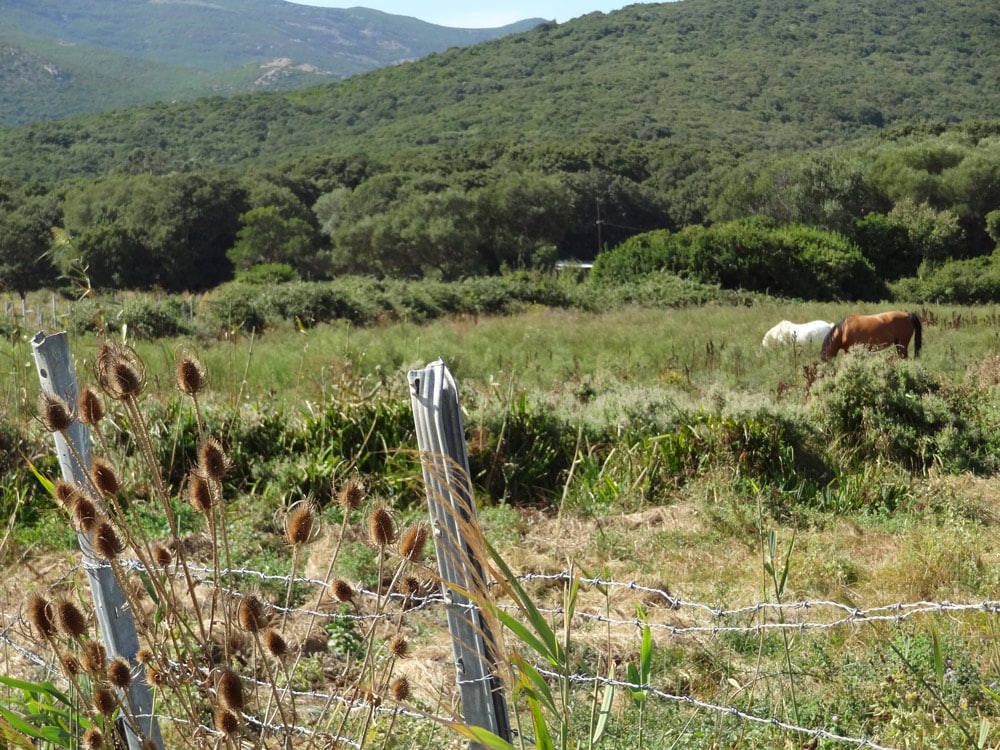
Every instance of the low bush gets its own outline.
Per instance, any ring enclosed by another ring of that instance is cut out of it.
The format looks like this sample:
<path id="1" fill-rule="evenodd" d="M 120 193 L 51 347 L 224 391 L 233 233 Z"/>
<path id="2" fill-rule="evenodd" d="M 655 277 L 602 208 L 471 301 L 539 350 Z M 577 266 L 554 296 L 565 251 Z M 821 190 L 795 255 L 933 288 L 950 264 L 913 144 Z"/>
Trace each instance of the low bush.
<path id="1" fill-rule="evenodd" d="M 912 471 L 922 471 L 936 465 L 950 472 L 969 471 L 988 473 L 996 470 L 995 444 L 996 425 L 989 424 L 977 405 L 985 400 L 973 391 L 975 386 L 943 385 L 916 362 L 858 353 L 846 356 L 815 384 L 813 406 L 817 419 L 829 441 L 831 458 L 838 455 L 849 466 L 858 467 L 868 461 L 893 461 Z"/>
<path id="2" fill-rule="evenodd" d="M 661 230 L 632 237 L 617 247 L 598 256 L 594 264 L 593 279 L 600 283 L 627 283 L 657 271 L 667 271 L 707 284 L 786 297 L 821 300 L 878 298 L 884 290 L 871 265 L 852 242 L 840 234 L 801 225 L 776 226 L 768 220 L 758 217 L 714 225 L 710 227 L 692 226 L 673 234 Z"/>
<path id="3" fill-rule="evenodd" d="M 889 285 L 893 298 L 924 304 L 930 303 L 967 304 L 994 304 L 1000 297 L 1000 263 L 992 257 L 977 257 L 968 259 L 948 261 L 922 277 L 906 278 Z"/>

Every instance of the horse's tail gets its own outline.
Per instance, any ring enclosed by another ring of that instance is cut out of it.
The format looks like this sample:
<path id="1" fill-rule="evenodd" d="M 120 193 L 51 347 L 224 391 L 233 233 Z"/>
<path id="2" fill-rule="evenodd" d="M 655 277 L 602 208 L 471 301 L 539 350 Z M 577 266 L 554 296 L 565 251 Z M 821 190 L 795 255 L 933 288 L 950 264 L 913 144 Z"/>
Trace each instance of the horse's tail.
<path id="1" fill-rule="evenodd" d="M 916 312 L 910 312 L 909 315 L 910 320 L 913 326 L 914 334 L 914 357 L 916 358 L 920 353 L 922 345 L 922 325 L 919 317 Z"/>

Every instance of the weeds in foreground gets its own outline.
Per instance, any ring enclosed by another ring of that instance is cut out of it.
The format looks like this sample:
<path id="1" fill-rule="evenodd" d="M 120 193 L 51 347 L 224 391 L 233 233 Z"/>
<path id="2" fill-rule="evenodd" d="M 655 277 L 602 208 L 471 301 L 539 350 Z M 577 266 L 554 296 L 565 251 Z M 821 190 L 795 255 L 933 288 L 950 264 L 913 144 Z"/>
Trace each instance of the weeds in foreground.
<path id="1" fill-rule="evenodd" d="M 374 593 L 368 594 L 335 574 L 344 537 L 370 502 L 361 483 L 351 479 L 336 493 L 342 518 L 316 601 L 307 609 L 295 609 L 293 586 L 306 548 L 322 536 L 320 513 L 309 497 L 288 505 L 278 522 L 292 561 L 286 590 L 272 598 L 241 579 L 228 536 L 234 499 L 226 497 L 224 479 L 232 464 L 220 440 L 205 431 L 198 398 L 207 383 L 199 363 L 187 354 L 178 359 L 176 387 L 192 401 L 198 431 L 196 459 L 178 487 L 169 486 L 159 468 L 153 435 L 146 424 L 142 400 L 146 379 L 145 366 L 128 346 L 106 342 L 96 356 L 96 388 L 84 386 L 73 404 L 54 394 L 43 395 L 39 412 L 44 426 L 69 444 L 79 473 L 49 484 L 54 497 L 97 567 L 111 571 L 127 611 L 133 615 L 139 646 L 133 653 L 108 653 L 104 644 L 114 642 L 75 596 L 33 593 L 26 606 L 32 632 L 52 656 L 53 668 L 69 686 L 68 694 L 44 684 L 7 684 L 25 696 L 6 705 L 4 730 L 28 738 L 42 739 L 53 747 L 112 747 L 127 738 L 130 748 L 181 747 L 326 747 L 342 739 L 357 747 L 389 742 L 382 722 L 374 729 L 376 715 L 396 717 L 395 707 L 414 706 L 409 680 L 394 668 L 408 654 L 406 614 L 428 574 L 421 563 L 429 533 L 421 523 L 399 535 L 391 512 L 377 503 L 368 514 L 368 533 L 380 566 Z M 185 504 L 201 518 L 207 544 L 199 548 L 178 526 L 178 510 Z M 77 422 L 88 426 L 102 454 L 89 462 L 69 431 Z M 307 690 L 309 664 L 321 653 L 324 690 Z M 353 649 L 324 636 L 331 624 L 353 634 Z M 167 529 L 163 538 L 150 528 Z M 126 426 L 129 441 L 116 428 Z M 104 434 L 109 423 L 116 436 Z"/>

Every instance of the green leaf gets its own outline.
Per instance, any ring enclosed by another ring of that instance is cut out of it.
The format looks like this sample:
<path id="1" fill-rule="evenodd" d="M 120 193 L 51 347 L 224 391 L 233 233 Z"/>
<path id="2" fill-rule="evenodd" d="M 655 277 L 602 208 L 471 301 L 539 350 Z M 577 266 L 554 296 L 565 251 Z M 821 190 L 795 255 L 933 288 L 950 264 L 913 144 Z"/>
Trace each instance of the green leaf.
<path id="1" fill-rule="evenodd" d="M 515 750 L 512 744 L 486 729 L 481 727 L 455 722 L 444 721 L 443 724 L 458 734 L 467 738 L 473 743 L 481 744 L 490 750 Z"/>
<path id="2" fill-rule="evenodd" d="M 550 662 L 552 662 L 546 644 L 544 643 L 522 623 L 510 614 L 501 610 L 496 610 L 496 615 L 503 625 L 507 627 L 519 640 Z"/>
<path id="3" fill-rule="evenodd" d="M 795 542 L 794 534 L 790 543 L 785 556 L 781 579 L 780 580 L 777 593 L 779 598 L 783 595 L 785 588 L 790 567 L 790 561 Z"/>
<path id="4" fill-rule="evenodd" d="M 643 684 L 648 684 L 651 673 L 652 659 L 652 642 L 651 629 L 647 623 L 643 628 L 640 656 L 640 667 L 639 672 Z M 645 623 L 645 615 L 640 608 L 640 615 Z"/>
<path id="5" fill-rule="evenodd" d="M 595 725 L 592 737 L 592 745 L 598 744 L 604 736 L 611 713 L 614 693 L 615 666 L 613 661 L 609 664 L 608 682 L 605 688 L 604 694 L 597 721 Z"/>
<path id="6" fill-rule="evenodd" d="M 148 574 L 142 571 L 141 570 L 138 574 L 145 589 L 154 603 L 158 605 L 160 604 L 159 598 Z"/>
<path id="7" fill-rule="evenodd" d="M 931 625 L 932 650 L 935 672 L 939 688 L 944 688 L 945 663 L 942 646 L 938 631 L 935 626 Z"/>
<path id="8" fill-rule="evenodd" d="M 4 685 L 11 688 L 21 690 L 31 695 L 36 695 L 41 694 L 50 696 L 54 698 L 68 706 L 72 706 L 73 704 L 69 697 L 57 688 L 51 683 L 32 683 L 5 676 L 0 675 L 0 685 Z"/>
<path id="9" fill-rule="evenodd" d="M 45 737 L 39 732 L 37 728 L 27 722 L 19 716 L 12 712 L 0 706 L 0 715 L 16 730 L 25 736 L 37 739 L 45 739 Z"/>
<path id="10" fill-rule="evenodd" d="M 556 636 L 545 618 L 539 611 L 529 596 L 500 555 L 489 543 L 485 542 L 489 554 L 505 578 L 504 584 L 509 586 L 519 606 L 538 637 L 532 639 L 532 647 L 545 658 L 557 669 L 561 669 L 564 661 L 564 652 Z M 501 615 L 499 609 L 496 614 Z"/>
<path id="11" fill-rule="evenodd" d="M 544 714 L 538 701 L 529 696 L 528 699 L 529 708 L 531 713 L 535 737 L 535 747 L 541 750 L 553 750 L 554 746 L 546 724 Z"/>
<path id="12" fill-rule="evenodd" d="M 634 663 L 627 664 L 627 680 L 632 686 L 639 686 L 645 684 L 641 680 L 638 669 Z M 637 707 L 641 707 L 646 698 L 646 694 L 644 690 L 634 687 L 630 687 L 631 698 Z"/>
<path id="13" fill-rule="evenodd" d="M 55 496 L 55 486 L 53 482 L 41 474 L 30 460 L 22 454 L 22 455 L 30 470 L 42 486 L 50 495 Z"/>
<path id="14" fill-rule="evenodd" d="M 546 680 L 535 667 L 516 654 L 511 658 L 520 671 L 521 684 L 530 692 L 542 699 L 550 710 L 557 712 L 556 703 Z"/>

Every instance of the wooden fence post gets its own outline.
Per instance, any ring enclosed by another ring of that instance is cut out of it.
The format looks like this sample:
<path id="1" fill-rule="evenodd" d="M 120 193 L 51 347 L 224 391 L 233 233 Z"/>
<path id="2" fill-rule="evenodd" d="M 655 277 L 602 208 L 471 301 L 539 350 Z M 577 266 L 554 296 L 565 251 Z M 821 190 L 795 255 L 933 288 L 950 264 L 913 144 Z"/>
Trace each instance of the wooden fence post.
<path id="1" fill-rule="evenodd" d="M 421 370 L 409 371 L 408 378 L 421 462 L 446 610 L 456 664 L 457 680 L 461 692 L 463 716 L 468 724 L 484 728 L 509 742 L 512 737 L 502 684 L 495 672 L 498 656 L 493 637 L 478 605 L 461 592 L 486 592 L 483 565 L 479 558 L 478 545 L 471 543 L 470 533 L 479 533 L 469 470 L 464 430 L 455 380 L 443 362 L 439 360 Z M 479 743 L 471 743 L 471 748 L 481 748 Z"/>
<path id="2" fill-rule="evenodd" d="M 129 660 L 135 675 L 129 691 L 136 724 L 145 738 L 152 739 L 158 748 L 163 748 L 158 722 L 152 712 L 153 701 L 143 670 L 139 668 L 135 659 L 139 646 L 134 618 L 109 564 L 95 554 L 92 540 L 88 534 L 78 534 L 85 571 L 90 585 L 98 625 L 109 657 L 120 656 Z M 43 392 L 63 399 L 72 411 L 77 409 L 78 389 L 66 332 L 48 336 L 39 331 L 31 340 L 35 362 Z M 61 433 L 54 433 L 57 456 L 63 478 L 85 488 L 89 486 L 88 477 L 92 455 L 89 428 L 76 420 L 66 432 L 67 439 Z M 130 750 L 143 750 L 143 737 L 138 737 L 130 722 L 122 722 Z M 70 448 L 67 437 L 85 465 L 81 466 Z"/>

